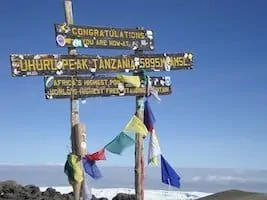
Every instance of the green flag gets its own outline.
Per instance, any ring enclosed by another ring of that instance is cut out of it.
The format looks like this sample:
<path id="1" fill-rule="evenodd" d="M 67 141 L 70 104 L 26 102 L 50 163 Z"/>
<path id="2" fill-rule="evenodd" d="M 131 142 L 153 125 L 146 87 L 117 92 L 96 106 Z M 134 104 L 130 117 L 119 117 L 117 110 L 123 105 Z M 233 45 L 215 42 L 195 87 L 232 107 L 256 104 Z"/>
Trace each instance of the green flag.
<path id="1" fill-rule="evenodd" d="M 82 171 L 79 165 L 79 160 L 77 156 L 71 153 L 67 155 L 67 161 L 65 162 L 64 171 L 65 173 L 68 177 L 69 183 L 72 184 L 75 182 L 82 182 L 83 180 Z"/>
<path id="2" fill-rule="evenodd" d="M 105 148 L 110 152 L 115 154 L 119 154 L 120 155 L 126 148 L 131 146 L 133 145 L 135 141 L 131 137 L 127 135 L 123 132 L 121 132 L 118 136 L 114 138 L 111 142 L 106 145 Z"/>

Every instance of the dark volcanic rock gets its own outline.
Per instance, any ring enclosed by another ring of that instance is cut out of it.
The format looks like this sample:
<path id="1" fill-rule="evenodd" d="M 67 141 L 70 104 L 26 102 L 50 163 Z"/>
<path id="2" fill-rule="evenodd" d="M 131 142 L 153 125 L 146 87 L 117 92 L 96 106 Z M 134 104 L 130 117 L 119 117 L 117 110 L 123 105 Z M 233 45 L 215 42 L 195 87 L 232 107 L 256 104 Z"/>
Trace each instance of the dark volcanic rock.
<path id="1" fill-rule="evenodd" d="M 21 194 L 21 198 L 22 200 L 24 196 L 25 197 L 29 199 L 36 199 L 40 198 L 41 194 L 41 192 L 39 188 L 40 187 L 37 187 L 33 185 L 27 185 L 23 187 L 21 193 L 22 195 L 23 193 L 23 197 Z M 20 193 L 19 191 L 18 193 Z"/>
<path id="2" fill-rule="evenodd" d="M 111 200 L 135 200 L 135 198 L 136 200 L 135 195 L 131 194 L 119 193 Z"/>
<path id="3" fill-rule="evenodd" d="M 55 189 L 51 188 L 47 188 L 47 190 L 43 192 L 42 193 L 42 199 L 45 200 L 52 199 L 59 200 L 63 199 L 62 200 L 66 198 L 67 197 L 61 194 L 61 193 L 56 191 Z"/>
<path id="4" fill-rule="evenodd" d="M 92 199 L 90 200 L 108 200 L 108 199 L 104 197 L 98 198 L 97 198 L 93 195 Z"/>
<path id="5" fill-rule="evenodd" d="M 40 191 L 39 187 L 37 187 L 33 185 L 29 185 L 23 186 L 18 184 L 14 181 L 7 181 L 3 182 L 0 182 L 0 200 L 51 200 L 73 200 L 73 192 L 72 192 L 68 194 L 62 194 L 59 192 L 52 188 L 47 188 L 46 191 L 42 192 Z M 93 194 L 92 199 L 93 200 L 109 200 L 106 198 L 96 198 Z"/>
<path id="6" fill-rule="evenodd" d="M 5 181 L 0 183 L 0 198 L 9 199 L 14 199 L 18 198 L 18 192 L 21 192 L 23 189 L 23 187 L 16 184 L 16 182 L 12 181 Z"/>

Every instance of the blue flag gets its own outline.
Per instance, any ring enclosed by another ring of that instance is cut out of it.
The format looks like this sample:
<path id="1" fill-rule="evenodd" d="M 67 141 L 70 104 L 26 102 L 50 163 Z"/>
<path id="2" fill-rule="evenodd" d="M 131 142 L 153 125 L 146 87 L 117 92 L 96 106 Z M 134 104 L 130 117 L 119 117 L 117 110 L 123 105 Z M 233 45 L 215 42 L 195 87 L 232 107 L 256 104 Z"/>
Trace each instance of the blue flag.
<path id="1" fill-rule="evenodd" d="M 104 147 L 110 152 L 116 154 L 121 155 L 122 152 L 127 148 L 131 146 L 135 143 L 134 139 L 133 139 L 129 136 L 122 132 L 117 136 L 109 143 Z"/>
<path id="2" fill-rule="evenodd" d="M 144 123 L 147 128 L 149 132 L 152 132 L 153 128 L 154 130 L 154 125 L 155 121 L 156 121 L 151 109 L 151 108 L 147 100 L 143 103 L 145 104 L 144 107 Z"/>
<path id="3" fill-rule="evenodd" d="M 161 174 L 162 182 L 166 184 L 170 185 L 174 187 L 180 188 L 180 177 L 170 165 L 161 154 Z"/>
<path id="4" fill-rule="evenodd" d="M 96 161 L 94 160 L 90 160 L 85 158 L 81 159 L 83 160 L 83 163 L 84 171 L 94 179 L 99 179 L 103 176 L 102 175 L 99 169 L 96 164 Z"/>

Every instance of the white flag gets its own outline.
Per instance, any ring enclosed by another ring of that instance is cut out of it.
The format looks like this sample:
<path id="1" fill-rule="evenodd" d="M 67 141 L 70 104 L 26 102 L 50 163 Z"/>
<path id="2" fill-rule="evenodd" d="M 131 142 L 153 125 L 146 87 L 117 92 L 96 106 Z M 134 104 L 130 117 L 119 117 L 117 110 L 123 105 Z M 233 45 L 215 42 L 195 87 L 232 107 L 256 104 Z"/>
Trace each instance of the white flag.
<path id="1" fill-rule="evenodd" d="M 159 143 L 155 130 L 153 128 L 153 130 L 150 135 L 149 147 L 148 152 L 148 165 L 152 162 L 156 167 L 158 164 L 158 156 L 161 155 L 161 151 Z"/>
<path id="2" fill-rule="evenodd" d="M 158 92 L 153 86 L 149 86 L 148 91 L 148 93 L 154 96 L 154 98 L 156 98 L 160 103 L 161 100 L 158 94 Z"/>

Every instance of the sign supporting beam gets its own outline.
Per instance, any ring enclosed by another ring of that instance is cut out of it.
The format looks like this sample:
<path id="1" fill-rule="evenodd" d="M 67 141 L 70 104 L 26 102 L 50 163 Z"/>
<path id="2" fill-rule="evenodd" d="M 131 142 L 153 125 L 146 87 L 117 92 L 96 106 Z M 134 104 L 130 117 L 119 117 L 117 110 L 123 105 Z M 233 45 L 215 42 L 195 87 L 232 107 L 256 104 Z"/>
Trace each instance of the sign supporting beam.
<path id="1" fill-rule="evenodd" d="M 136 87 L 129 83 L 121 82 L 118 78 L 114 77 L 90 77 L 86 76 L 70 77 L 61 76 L 57 77 L 53 77 L 44 77 L 45 93 L 46 99 L 61 99 L 70 97 L 72 93 L 74 98 L 79 98 L 102 97 L 121 96 L 119 97 L 128 96 L 146 95 L 148 89 L 145 84 L 144 81 L 140 81 L 140 86 Z M 171 94 L 171 80 L 169 76 L 163 77 L 149 77 L 149 85 L 155 88 L 159 95 L 167 95 Z"/>
<path id="2" fill-rule="evenodd" d="M 80 75 L 96 73 L 110 73 L 133 72 L 139 69 L 143 69 L 148 72 L 159 71 L 181 70 L 192 69 L 193 63 L 193 55 L 190 53 L 175 53 L 167 54 L 169 53 L 151 54 L 142 54 L 111 56 L 83 55 L 69 55 L 47 54 L 39 54 L 35 55 L 29 54 L 14 54 L 10 55 L 11 69 L 12 76 L 40 76 L 49 75 L 53 76 L 58 75 Z"/>
<path id="3" fill-rule="evenodd" d="M 153 30 L 142 30 L 121 28 L 109 27 L 99 27 L 87 26 L 69 25 L 65 23 L 63 24 L 55 24 L 56 40 L 57 46 L 62 47 L 90 48 L 120 49 L 131 50 L 140 49 L 150 51 L 154 51 L 154 45 Z"/>

